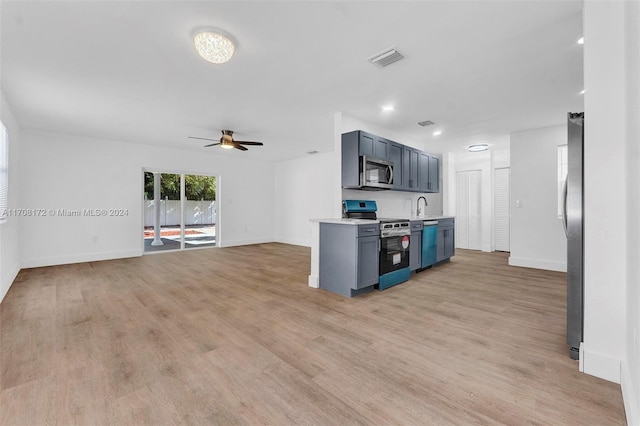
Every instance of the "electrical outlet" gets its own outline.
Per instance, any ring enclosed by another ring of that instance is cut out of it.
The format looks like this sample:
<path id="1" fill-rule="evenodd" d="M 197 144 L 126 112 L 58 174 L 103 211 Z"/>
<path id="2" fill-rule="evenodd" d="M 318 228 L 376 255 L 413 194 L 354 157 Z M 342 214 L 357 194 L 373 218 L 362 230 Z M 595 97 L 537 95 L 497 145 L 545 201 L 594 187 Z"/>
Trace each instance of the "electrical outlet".
<path id="1" fill-rule="evenodd" d="M 522 208 L 522 204 L 521 200 L 516 200 L 516 208 Z"/>

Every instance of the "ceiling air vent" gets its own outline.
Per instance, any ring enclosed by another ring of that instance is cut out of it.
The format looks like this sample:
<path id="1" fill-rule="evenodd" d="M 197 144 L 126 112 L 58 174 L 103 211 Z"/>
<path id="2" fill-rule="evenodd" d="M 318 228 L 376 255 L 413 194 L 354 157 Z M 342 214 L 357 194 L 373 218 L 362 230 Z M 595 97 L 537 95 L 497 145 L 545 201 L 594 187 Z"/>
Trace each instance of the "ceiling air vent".
<path id="1" fill-rule="evenodd" d="M 404 58 L 402 54 L 394 48 L 390 48 L 383 51 L 374 55 L 367 60 L 379 68 L 383 68 Z"/>
<path id="2" fill-rule="evenodd" d="M 435 123 L 429 120 L 425 120 L 425 121 L 418 122 L 417 124 L 423 127 L 428 127 L 426 126 L 434 125 Z"/>

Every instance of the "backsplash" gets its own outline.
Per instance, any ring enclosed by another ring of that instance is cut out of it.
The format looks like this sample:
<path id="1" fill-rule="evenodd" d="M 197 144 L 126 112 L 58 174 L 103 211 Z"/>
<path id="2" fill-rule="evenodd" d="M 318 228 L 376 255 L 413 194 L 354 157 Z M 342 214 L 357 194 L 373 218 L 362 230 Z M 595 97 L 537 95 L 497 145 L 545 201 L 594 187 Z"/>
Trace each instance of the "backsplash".
<path id="1" fill-rule="evenodd" d="M 442 193 L 430 193 L 426 194 L 398 191 L 366 191 L 362 190 L 342 189 L 342 199 L 367 200 L 375 200 L 378 208 L 377 217 L 396 218 L 408 218 L 415 216 L 417 199 L 421 196 L 425 197 L 428 204 L 425 212 L 423 212 L 424 206 L 423 201 L 420 202 L 421 214 L 434 215 L 438 215 L 443 214 L 443 210 Z"/>

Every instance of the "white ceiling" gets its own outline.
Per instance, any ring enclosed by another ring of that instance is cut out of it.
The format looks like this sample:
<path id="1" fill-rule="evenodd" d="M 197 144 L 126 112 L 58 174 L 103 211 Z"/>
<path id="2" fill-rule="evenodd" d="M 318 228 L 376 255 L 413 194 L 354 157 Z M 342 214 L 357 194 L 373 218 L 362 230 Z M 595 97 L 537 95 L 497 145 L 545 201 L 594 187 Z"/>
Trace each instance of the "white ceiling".
<path id="1" fill-rule="evenodd" d="M 426 143 L 429 148 L 444 152 L 500 134 L 563 123 L 567 112 L 582 110 L 582 47 L 576 43 L 582 32 L 582 1 L 437 1 L 315 2 L 293 1 L 174 2 L 124 1 L 115 2 L 1 1 L 1 87 L 21 127 L 107 139 L 204 151 L 214 149 L 221 154 L 275 160 L 303 156 L 307 150 L 328 151 L 333 149 L 334 112 L 341 111 Z M 219 28 L 236 40 L 236 53 L 229 63 L 215 66 L 198 57 L 192 43 L 193 30 L 203 27 Z M 264 141 L 265 147 L 253 147 L 246 153 L 207 148 L 187 135 L 219 138 L 221 128 L 236 130 L 235 139 Z M 392 45 L 406 55 L 406 59 L 381 70 L 365 59 Z M 419 120 L 433 120 L 444 133 L 437 138 L 432 136 L 434 128 L 417 126 Z M 382 113 L 381 105 L 395 104 L 395 112 Z"/>

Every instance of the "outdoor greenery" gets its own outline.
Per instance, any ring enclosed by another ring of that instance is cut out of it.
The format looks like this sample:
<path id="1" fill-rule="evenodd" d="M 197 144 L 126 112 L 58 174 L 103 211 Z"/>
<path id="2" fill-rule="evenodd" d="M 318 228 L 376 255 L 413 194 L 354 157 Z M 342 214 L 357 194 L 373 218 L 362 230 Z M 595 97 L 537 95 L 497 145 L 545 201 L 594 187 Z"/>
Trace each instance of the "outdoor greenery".
<path id="1" fill-rule="evenodd" d="M 216 200 L 216 178 L 209 176 L 185 175 L 185 194 L 187 200 Z M 180 200 L 180 174 L 173 174 L 161 173 L 161 199 Z M 144 183 L 145 197 L 148 201 L 154 199 L 154 178 L 153 173 L 145 172 L 144 177 Z"/>

